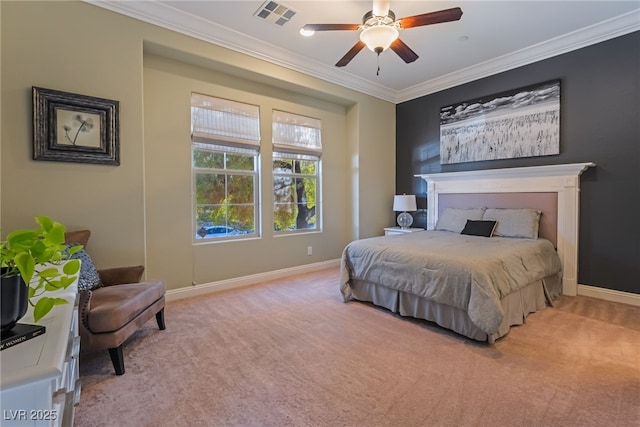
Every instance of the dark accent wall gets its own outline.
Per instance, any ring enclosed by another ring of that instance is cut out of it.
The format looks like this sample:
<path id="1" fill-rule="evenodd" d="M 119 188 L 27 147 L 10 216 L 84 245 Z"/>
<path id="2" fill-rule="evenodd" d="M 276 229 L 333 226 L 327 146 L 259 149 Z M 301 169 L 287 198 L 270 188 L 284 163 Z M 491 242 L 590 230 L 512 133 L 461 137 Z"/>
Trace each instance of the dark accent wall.
<path id="1" fill-rule="evenodd" d="M 587 162 L 595 162 L 598 166 L 588 169 L 581 177 L 578 283 L 640 294 L 640 31 L 614 39 L 406 102 L 397 105 L 396 194 L 406 193 L 425 197 L 426 183 L 413 174 Z M 554 79 L 561 79 L 560 155 L 439 165 L 439 115 L 440 107 Z M 423 215 L 417 215 L 413 226 L 424 226 Z"/>

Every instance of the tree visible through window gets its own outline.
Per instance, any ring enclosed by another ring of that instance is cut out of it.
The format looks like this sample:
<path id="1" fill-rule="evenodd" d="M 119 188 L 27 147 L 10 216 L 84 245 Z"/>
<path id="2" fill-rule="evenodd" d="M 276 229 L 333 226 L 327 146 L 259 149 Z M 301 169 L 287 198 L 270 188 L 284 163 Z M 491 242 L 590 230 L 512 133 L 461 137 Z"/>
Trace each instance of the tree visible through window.
<path id="1" fill-rule="evenodd" d="M 255 235 L 258 231 L 256 222 L 258 206 L 257 202 L 259 137 L 259 107 L 193 93 L 192 98 L 192 162 L 194 197 L 195 239 L 222 238 L 232 236 L 240 236 Z"/>
<path id="2" fill-rule="evenodd" d="M 274 110 L 272 119 L 274 151 L 273 158 L 274 225 L 274 231 L 279 232 L 301 230 L 320 230 L 320 219 L 318 192 L 320 169 L 321 141 L 319 120 L 281 111 Z"/>

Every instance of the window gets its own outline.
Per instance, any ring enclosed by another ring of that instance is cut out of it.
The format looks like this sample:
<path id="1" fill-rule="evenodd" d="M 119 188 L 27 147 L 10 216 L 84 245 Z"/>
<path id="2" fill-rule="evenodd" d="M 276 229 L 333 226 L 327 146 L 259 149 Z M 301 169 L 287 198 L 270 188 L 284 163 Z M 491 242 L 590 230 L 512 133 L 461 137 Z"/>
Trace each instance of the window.
<path id="1" fill-rule="evenodd" d="M 259 231 L 257 222 L 258 214 L 259 175 L 258 162 L 260 142 L 259 119 L 259 107 L 218 98 L 192 93 L 191 104 L 192 142 L 192 166 L 194 199 L 194 239 L 212 239 L 239 238 L 256 235 Z"/>
<path id="2" fill-rule="evenodd" d="M 272 114 L 273 144 L 273 181 L 274 203 L 274 229 L 276 233 L 300 230 L 320 230 L 320 221 L 321 213 L 319 209 L 320 203 L 320 158 L 322 153 L 321 138 L 321 124 L 320 120 L 281 111 L 274 110 Z"/>

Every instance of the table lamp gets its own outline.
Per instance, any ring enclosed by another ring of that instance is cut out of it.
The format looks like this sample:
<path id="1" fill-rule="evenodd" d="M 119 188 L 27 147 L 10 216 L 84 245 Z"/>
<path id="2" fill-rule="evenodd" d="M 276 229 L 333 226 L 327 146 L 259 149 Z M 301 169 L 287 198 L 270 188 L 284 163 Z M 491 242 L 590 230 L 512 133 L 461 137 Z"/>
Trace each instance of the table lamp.
<path id="1" fill-rule="evenodd" d="M 409 228 L 413 222 L 413 217 L 408 212 L 417 210 L 416 199 L 415 195 L 408 195 L 404 194 L 402 195 L 395 195 L 394 197 L 393 210 L 397 212 L 401 211 L 402 213 L 398 215 L 397 220 L 398 225 L 403 229 Z"/>

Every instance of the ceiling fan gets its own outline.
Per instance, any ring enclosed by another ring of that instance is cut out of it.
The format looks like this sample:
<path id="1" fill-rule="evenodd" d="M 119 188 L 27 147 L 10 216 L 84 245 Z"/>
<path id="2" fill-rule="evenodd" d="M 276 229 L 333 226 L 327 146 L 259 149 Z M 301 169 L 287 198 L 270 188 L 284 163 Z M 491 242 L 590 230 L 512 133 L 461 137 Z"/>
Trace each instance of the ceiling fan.
<path id="1" fill-rule="evenodd" d="M 361 30 L 360 39 L 335 65 L 339 67 L 345 66 L 366 46 L 378 55 L 389 48 L 408 64 L 418 59 L 418 55 L 399 38 L 399 29 L 404 29 L 459 20 L 463 13 L 459 7 L 411 16 L 396 20 L 394 12 L 389 9 L 390 0 L 373 0 L 373 8 L 362 17 L 362 24 L 306 24 L 300 31 L 309 35 L 316 31 L 346 30 L 350 31 Z"/>

